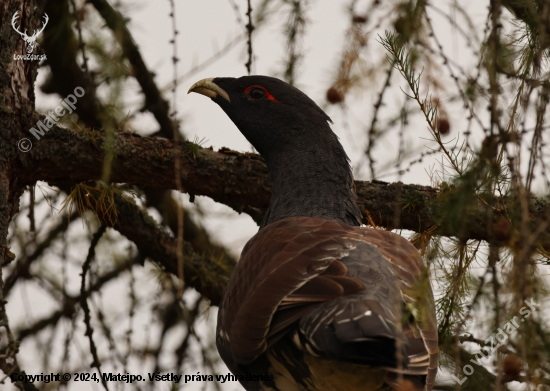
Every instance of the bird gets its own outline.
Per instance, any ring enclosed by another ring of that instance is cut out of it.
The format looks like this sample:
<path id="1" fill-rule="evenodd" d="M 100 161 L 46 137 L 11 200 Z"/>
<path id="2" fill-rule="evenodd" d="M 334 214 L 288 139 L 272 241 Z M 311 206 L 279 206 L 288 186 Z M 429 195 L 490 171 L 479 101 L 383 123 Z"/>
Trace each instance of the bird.
<path id="1" fill-rule="evenodd" d="M 363 226 L 349 158 L 330 125 L 333 120 L 303 92 L 281 80 L 268 76 L 252 75 L 237 78 L 223 77 L 203 79 L 192 85 L 188 93 L 194 92 L 208 97 L 222 109 L 266 162 L 271 182 L 272 195 L 258 232 L 248 241 L 228 282 L 219 307 L 216 331 L 216 344 L 220 355 L 235 379 L 248 391 L 310 391 L 431 390 L 437 373 L 438 339 L 434 300 L 427 269 L 418 250 L 405 238 L 391 231 Z"/>

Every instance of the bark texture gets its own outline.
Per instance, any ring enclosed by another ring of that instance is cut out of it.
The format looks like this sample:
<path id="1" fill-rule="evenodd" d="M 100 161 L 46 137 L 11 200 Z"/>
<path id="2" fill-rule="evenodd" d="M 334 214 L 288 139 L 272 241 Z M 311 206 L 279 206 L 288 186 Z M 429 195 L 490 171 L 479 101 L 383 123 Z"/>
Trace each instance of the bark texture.
<path id="1" fill-rule="evenodd" d="M 217 152 L 188 142 L 181 145 L 180 151 L 175 153 L 172 141 L 140 136 L 130 133 L 117 133 L 115 140 L 115 157 L 111 177 L 113 182 L 131 184 L 141 187 L 171 189 L 176 189 L 174 173 L 175 154 L 180 153 L 182 167 L 181 178 L 184 191 L 194 196 L 207 196 L 238 211 L 250 214 L 255 221 L 259 222 L 270 201 L 270 183 L 267 168 L 262 157 L 251 153 L 240 153 L 223 148 Z M 364 222 L 390 229 L 406 229 L 420 233 L 434 227 L 433 234 L 458 237 L 463 240 L 488 240 L 487 208 L 493 208 L 491 224 L 496 225 L 511 212 L 512 199 L 504 199 L 504 205 L 496 200 L 481 199 L 468 205 L 462 212 L 460 224 L 456 224 L 455 216 L 447 215 L 448 203 L 452 201 L 457 189 L 447 188 L 443 192 L 433 187 L 398 183 L 355 181 L 358 201 L 364 216 Z M 39 180 L 45 181 L 54 186 L 63 186 L 100 179 L 102 171 L 104 138 L 101 134 L 85 131 L 77 133 L 55 126 L 44 137 L 34 141 L 32 149 L 27 153 L 19 152 L 16 144 L 4 143 L 14 157 L 13 172 L 21 186 L 29 185 Z M 548 200 L 532 196 L 530 206 L 532 226 L 536 225 L 548 205 Z M 541 242 L 544 248 L 550 247 L 550 233 L 544 232 Z M 505 232 L 500 239 L 505 242 L 514 236 L 513 232 Z M 507 210 L 507 200 L 510 206 Z"/>

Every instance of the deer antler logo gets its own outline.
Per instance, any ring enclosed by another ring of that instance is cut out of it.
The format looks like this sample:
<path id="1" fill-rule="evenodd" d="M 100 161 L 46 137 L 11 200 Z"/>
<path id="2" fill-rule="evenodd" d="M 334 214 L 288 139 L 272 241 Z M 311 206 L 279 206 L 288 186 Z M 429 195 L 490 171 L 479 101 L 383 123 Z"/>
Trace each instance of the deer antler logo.
<path id="1" fill-rule="evenodd" d="M 44 22 L 42 27 L 39 31 L 35 31 L 33 35 L 29 37 L 26 33 L 27 30 L 25 28 L 25 32 L 21 32 L 15 25 L 17 18 L 19 18 L 17 10 L 13 16 L 12 21 L 12 26 L 15 31 L 20 34 L 23 39 L 26 43 L 26 50 L 28 54 L 32 53 L 36 44 L 36 40 L 39 34 L 43 31 L 47 24 L 49 20 L 48 16 L 45 12 L 44 16 Z"/>

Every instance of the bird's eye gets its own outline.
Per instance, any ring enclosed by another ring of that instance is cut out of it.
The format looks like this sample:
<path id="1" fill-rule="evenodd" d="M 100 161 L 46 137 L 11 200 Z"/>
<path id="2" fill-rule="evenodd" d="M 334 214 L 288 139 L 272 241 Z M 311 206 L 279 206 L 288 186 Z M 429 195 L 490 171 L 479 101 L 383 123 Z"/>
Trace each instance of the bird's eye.
<path id="1" fill-rule="evenodd" d="M 244 92 L 248 98 L 249 99 L 253 101 L 260 100 L 264 98 L 266 98 L 274 102 L 279 102 L 274 96 L 269 93 L 266 88 L 260 85 L 252 85 L 247 87 L 244 91 Z"/>
<path id="2" fill-rule="evenodd" d="M 262 89 L 257 87 L 252 89 L 251 89 L 248 94 L 252 99 L 258 100 L 264 98 L 266 95 L 265 91 Z"/>

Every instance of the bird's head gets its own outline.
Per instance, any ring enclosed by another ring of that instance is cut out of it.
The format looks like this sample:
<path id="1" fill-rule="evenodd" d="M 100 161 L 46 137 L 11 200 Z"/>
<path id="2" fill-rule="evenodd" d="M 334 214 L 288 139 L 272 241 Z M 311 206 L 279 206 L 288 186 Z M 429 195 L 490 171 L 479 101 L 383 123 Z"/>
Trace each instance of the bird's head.
<path id="1" fill-rule="evenodd" d="M 267 159 L 276 151 L 298 150 L 327 137 L 333 142 L 337 139 L 327 124 L 330 119 L 316 103 L 298 89 L 276 78 L 265 76 L 246 76 L 238 78 L 220 78 L 204 79 L 194 84 L 189 90 L 209 97 L 221 107 L 251 144 Z"/>
<path id="2" fill-rule="evenodd" d="M 245 76 L 240 78 L 223 78 L 205 79 L 195 83 L 188 92 L 196 92 L 209 97 L 221 107 L 248 140 L 266 160 L 272 183 L 272 195 L 271 202 L 261 227 L 284 218 L 294 216 L 304 216 L 322 218 L 339 221 L 358 226 L 361 220 L 361 213 L 355 201 L 353 178 L 346 153 L 328 123 L 331 119 L 309 97 L 299 90 L 280 80 L 265 76 Z"/>

